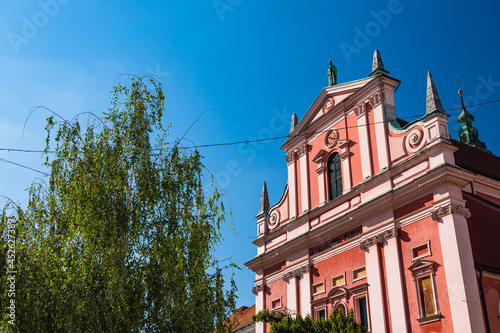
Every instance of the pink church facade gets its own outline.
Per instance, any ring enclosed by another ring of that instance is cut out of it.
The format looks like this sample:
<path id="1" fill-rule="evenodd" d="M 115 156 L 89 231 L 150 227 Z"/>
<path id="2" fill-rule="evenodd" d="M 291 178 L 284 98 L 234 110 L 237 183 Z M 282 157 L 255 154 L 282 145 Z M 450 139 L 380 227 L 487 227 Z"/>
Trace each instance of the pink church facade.
<path id="1" fill-rule="evenodd" d="M 290 135 L 281 147 L 286 153 L 288 180 L 284 193 L 276 204 L 269 206 L 265 183 L 257 222 L 256 257 L 245 264 L 255 272 L 256 312 L 265 309 L 310 315 L 314 318 L 327 317 L 332 309 L 353 310 L 356 318 L 372 332 L 500 332 L 500 241 L 500 158 L 485 149 L 473 146 L 475 138 L 481 144 L 468 121 L 461 142 L 451 139 L 448 128 L 448 114 L 444 112 L 434 83 L 429 73 L 427 84 L 427 110 L 420 119 L 408 123 L 397 118 L 394 92 L 400 82 L 388 75 L 376 50 L 371 74 L 365 79 L 339 84 L 332 79 L 329 87 L 324 88 L 301 120 L 293 119 Z M 263 333 L 269 330 L 268 324 L 256 323 L 256 332 Z"/>

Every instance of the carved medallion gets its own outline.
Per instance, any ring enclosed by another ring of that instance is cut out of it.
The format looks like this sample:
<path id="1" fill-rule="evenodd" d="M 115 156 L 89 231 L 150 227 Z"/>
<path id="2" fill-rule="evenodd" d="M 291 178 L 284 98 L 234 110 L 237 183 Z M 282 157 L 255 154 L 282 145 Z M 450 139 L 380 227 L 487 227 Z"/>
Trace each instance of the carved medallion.
<path id="1" fill-rule="evenodd" d="M 328 148 L 332 148 L 337 144 L 338 140 L 338 132 L 336 129 L 332 129 L 328 131 L 325 137 L 325 146 Z"/>
<path id="2" fill-rule="evenodd" d="M 326 113 L 333 109 L 333 108 L 335 105 L 335 101 L 333 97 L 329 97 L 325 102 L 323 106 L 323 112 Z"/>

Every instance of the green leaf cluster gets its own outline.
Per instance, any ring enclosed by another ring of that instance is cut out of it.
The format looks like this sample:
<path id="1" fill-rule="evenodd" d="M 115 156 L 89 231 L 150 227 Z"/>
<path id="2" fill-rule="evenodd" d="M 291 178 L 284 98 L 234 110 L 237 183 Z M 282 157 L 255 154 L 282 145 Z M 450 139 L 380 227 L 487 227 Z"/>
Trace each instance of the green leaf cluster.
<path id="1" fill-rule="evenodd" d="M 84 126 L 77 120 L 56 122 L 53 117 L 48 118 L 45 163 L 51 169 L 48 184 L 42 180 L 35 181 L 29 190 L 29 201 L 25 210 L 9 202 L 3 209 L 0 227 L 0 269 L 6 273 L 7 233 L 6 227 L 8 218 L 16 220 L 16 312 L 15 325 L 9 325 L 6 308 L 9 301 L 6 277 L 0 280 L 0 326 L 15 332 L 202 332 L 225 331 L 229 324 L 224 322 L 235 309 L 236 288 L 233 277 L 228 285 L 223 278 L 227 267 L 220 267 L 212 251 L 222 241 L 220 228 L 225 222 L 225 211 L 221 195 L 213 185 L 211 193 L 204 192 L 202 158 L 198 152 L 186 153 L 167 141 L 168 131 L 161 124 L 165 98 L 160 83 L 140 77 L 131 79 L 129 84 L 115 86 L 111 107 L 102 120 Z M 48 154 L 51 148 L 56 150 L 54 155 Z"/>
<path id="2" fill-rule="evenodd" d="M 337 311 L 332 310 L 328 319 L 322 318 L 313 320 L 309 315 L 303 318 L 300 314 L 293 316 L 289 313 L 275 312 L 271 312 L 267 309 L 264 309 L 254 316 L 253 315 L 253 320 L 257 322 L 264 322 L 270 324 L 270 333 L 366 333 L 367 331 L 365 327 L 356 322 L 352 309 L 348 311 L 347 317 L 342 308 Z"/>

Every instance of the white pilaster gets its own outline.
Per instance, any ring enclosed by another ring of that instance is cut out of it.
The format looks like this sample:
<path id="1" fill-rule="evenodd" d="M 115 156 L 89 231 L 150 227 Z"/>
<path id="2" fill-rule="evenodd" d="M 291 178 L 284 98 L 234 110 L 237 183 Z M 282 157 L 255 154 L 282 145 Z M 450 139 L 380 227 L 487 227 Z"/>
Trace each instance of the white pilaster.
<path id="1" fill-rule="evenodd" d="M 292 277 L 286 281 L 287 285 L 287 297 L 286 306 L 294 316 L 297 312 L 297 278 L 294 276 Z"/>
<path id="2" fill-rule="evenodd" d="M 392 332 L 407 332 L 407 322 L 403 292 L 401 271 L 399 253 L 397 243 L 396 230 L 394 230 L 393 238 L 385 237 L 387 243 L 384 247 L 385 267 L 385 271 L 388 272 L 387 277 L 387 285 L 388 297 L 390 308 Z"/>
<path id="3" fill-rule="evenodd" d="M 264 294 L 265 290 L 265 286 L 261 285 L 259 285 L 254 288 L 253 292 L 256 294 L 255 313 L 256 314 L 258 313 L 265 308 L 265 298 Z M 256 322 L 255 326 L 256 328 L 256 333 L 265 333 L 264 328 L 265 330 L 264 323 L 262 322 Z"/>
<path id="4" fill-rule="evenodd" d="M 305 144 L 301 145 L 299 152 L 300 154 L 300 169 L 301 187 L 301 191 L 300 195 L 301 199 L 302 212 L 305 212 L 309 210 L 309 187 L 308 164 L 308 146 L 306 142 Z"/>
<path id="5" fill-rule="evenodd" d="M 311 280 L 310 271 L 308 268 L 308 271 L 303 273 L 302 277 L 300 281 L 300 302 L 301 306 L 300 306 L 302 318 L 308 315 L 311 315 Z"/>
<path id="6" fill-rule="evenodd" d="M 449 202 L 436 209 L 432 215 L 432 219 L 438 221 L 438 227 L 443 259 L 444 267 L 448 290 L 451 315 L 455 331 L 480 333 L 485 332 L 484 322 L 482 314 L 481 303 L 475 272 L 472 252 L 466 217 L 470 217 L 470 212 L 459 203 L 453 203 Z"/>
<path id="7" fill-rule="evenodd" d="M 294 219 L 297 215 L 296 194 L 296 180 L 295 157 L 295 153 L 290 151 L 286 156 L 288 167 L 288 176 L 289 198 L 289 209 L 290 219 Z"/>
<path id="8" fill-rule="evenodd" d="M 385 117 L 382 103 L 377 106 L 373 108 L 374 115 L 376 140 L 378 156 L 379 170 L 381 171 L 389 167 L 389 156 L 386 131 Z"/>
<path id="9" fill-rule="evenodd" d="M 366 107 L 366 103 L 362 103 L 356 107 L 355 111 L 358 117 L 358 130 L 360 150 L 362 170 L 363 179 L 372 176 L 373 173 L 371 165 L 371 152 L 369 139 L 368 134 L 367 122 Z"/>
<path id="10" fill-rule="evenodd" d="M 343 193 L 346 193 L 350 191 L 352 186 L 351 181 L 350 157 L 349 145 L 350 141 L 348 140 L 344 140 L 339 142 L 339 147 L 341 150 L 342 172 L 343 189 Z"/>
<path id="11" fill-rule="evenodd" d="M 371 332 L 386 332 L 382 290 L 382 282 L 380 272 L 378 247 L 376 244 L 365 248 L 365 252 L 366 268 L 368 287 L 371 324 Z"/>

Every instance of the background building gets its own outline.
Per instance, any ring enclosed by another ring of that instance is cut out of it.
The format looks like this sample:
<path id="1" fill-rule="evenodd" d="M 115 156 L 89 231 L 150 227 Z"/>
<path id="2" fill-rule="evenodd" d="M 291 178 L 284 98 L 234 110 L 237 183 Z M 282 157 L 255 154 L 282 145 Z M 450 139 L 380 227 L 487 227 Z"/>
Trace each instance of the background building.
<path id="1" fill-rule="evenodd" d="M 367 78 L 341 84 L 337 84 L 337 70 L 331 62 L 328 69 L 329 86 L 323 89 L 299 123 L 294 114 L 289 136 L 281 148 L 287 153 L 288 183 L 279 201 L 270 207 L 265 182 L 257 222 L 257 256 L 246 264 L 255 274 L 256 313 L 264 308 L 317 317 L 327 317 L 331 310 L 341 307 L 354 311 L 356 318 L 373 332 L 500 332 L 500 241 L 500 158 L 490 153 L 472 123 L 474 119 L 462 103 L 462 111 L 457 120 L 460 124 L 459 141 L 451 140 L 447 121 L 449 116 L 443 108 L 431 74 L 427 75 L 427 104 L 424 116 L 409 123 L 397 118 L 394 94 L 400 82 L 386 72 L 379 53 L 375 50 L 372 71 Z M 256 323 L 256 333 L 268 330 L 267 324 Z"/>

